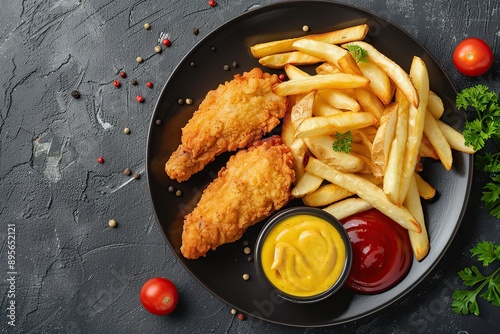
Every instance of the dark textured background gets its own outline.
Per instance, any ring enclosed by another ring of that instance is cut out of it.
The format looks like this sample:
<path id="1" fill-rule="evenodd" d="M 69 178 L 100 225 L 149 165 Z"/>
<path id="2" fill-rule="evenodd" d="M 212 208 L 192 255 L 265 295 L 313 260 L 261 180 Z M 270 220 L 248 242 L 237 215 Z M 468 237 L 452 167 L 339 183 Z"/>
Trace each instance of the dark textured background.
<path id="1" fill-rule="evenodd" d="M 333 332 L 364 333 L 492 333 L 500 322 L 499 309 L 480 302 L 480 317 L 454 315 L 449 307 L 452 290 L 462 287 L 456 273 L 465 266 L 480 265 L 470 258 L 469 249 L 481 240 L 500 242 L 500 222 L 490 217 L 480 200 L 482 186 L 488 177 L 475 172 L 468 208 L 457 236 L 437 268 L 416 288 L 400 300 L 379 312 L 358 321 L 325 329 L 288 328 L 249 318 L 241 322 L 230 313 L 230 308 L 199 285 L 182 267 L 166 243 L 151 209 L 145 175 L 136 180 L 121 173 L 125 167 L 139 173 L 145 172 L 145 146 L 150 117 L 161 87 L 184 54 L 198 41 L 224 22 L 255 7 L 276 1 L 220 1 L 213 9 L 203 0 L 192 1 L 124 0 L 119 1 L 77 0 L 36 0 L 32 1 L 3 1 L 0 16 L 0 77 L 2 102 L 0 113 L 0 251 L 0 333 L 314 333 Z M 373 12 L 402 27 L 424 45 L 443 67 L 458 89 L 480 82 L 500 92 L 499 73 L 500 2 L 492 0 L 468 1 L 351 0 L 342 2 Z M 451 61 L 452 50 L 459 41 L 468 36 L 480 36 L 493 48 L 496 59 L 491 71 L 479 78 L 465 78 L 455 70 Z M 166 276 L 178 285 L 181 300 L 175 312 L 168 317 L 157 317 L 145 312 L 137 295 L 143 282 L 153 276 Z M 16 329 L 7 325 L 7 223 L 16 225 Z M 160 55 L 153 50 L 162 31 L 170 33 L 173 44 Z M 122 68 L 128 75 L 119 90 L 111 84 Z M 83 94 L 79 100 L 73 99 L 69 93 L 76 88 Z M 119 221 L 116 229 L 107 228 L 109 218 Z M 145 96 L 145 103 L 139 104 L 134 100 L 137 93 Z M 156 83 L 152 91 L 143 85 L 147 80 Z M 139 86 L 129 85 L 131 78 L 138 78 Z M 146 21 L 153 27 L 148 32 L 142 28 Z M 200 28 L 199 36 L 192 35 L 192 27 Z M 105 157 L 105 164 L 97 164 L 97 156 Z M 134 60 L 141 55 L 145 61 L 140 65 Z M 123 134 L 124 127 L 131 128 L 131 135 Z"/>

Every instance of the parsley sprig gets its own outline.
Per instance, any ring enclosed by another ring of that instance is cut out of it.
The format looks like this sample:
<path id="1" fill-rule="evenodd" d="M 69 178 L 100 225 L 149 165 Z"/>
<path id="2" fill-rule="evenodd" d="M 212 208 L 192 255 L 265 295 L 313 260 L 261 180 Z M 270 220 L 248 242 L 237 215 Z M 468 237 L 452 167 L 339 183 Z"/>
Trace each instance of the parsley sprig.
<path id="1" fill-rule="evenodd" d="M 490 275 L 483 275 L 476 266 L 470 266 L 457 273 L 466 287 L 473 287 L 479 284 L 474 290 L 455 290 L 452 295 L 453 300 L 451 304 L 453 312 L 457 314 L 465 314 L 472 313 L 479 316 L 479 306 L 477 302 L 477 298 L 480 292 L 486 288 L 486 291 L 479 296 L 490 302 L 494 306 L 500 306 L 500 268 L 498 268 Z M 472 256 L 476 256 L 478 260 L 483 262 L 483 266 L 487 266 L 496 261 L 500 261 L 500 245 L 495 245 L 491 242 L 484 241 L 471 249 Z"/>
<path id="2" fill-rule="evenodd" d="M 357 62 L 368 62 L 368 53 L 366 50 L 359 46 L 355 45 L 349 45 L 348 44 L 347 49 L 352 55 L 356 61 Z"/>
<path id="3" fill-rule="evenodd" d="M 484 149 L 488 141 L 492 141 L 496 145 L 497 151 L 500 147 L 500 107 L 497 94 L 489 90 L 487 86 L 480 84 L 467 88 L 459 93 L 456 98 L 456 106 L 460 109 L 473 109 L 476 113 L 471 121 L 466 121 L 463 133 L 466 145 L 471 145 L 476 152 Z M 476 166 L 484 171 L 492 174 L 491 181 L 484 186 L 482 200 L 493 216 L 500 219 L 500 176 L 495 175 L 500 172 L 500 152 L 486 152 L 478 157 Z"/>
<path id="4" fill-rule="evenodd" d="M 335 140 L 332 145 L 333 150 L 337 152 L 341 152 L 348 153 L 351 151 L 352 135 L 351 131 L 350 130 L 344 133 L 337 132 L 334 136 Z"/>

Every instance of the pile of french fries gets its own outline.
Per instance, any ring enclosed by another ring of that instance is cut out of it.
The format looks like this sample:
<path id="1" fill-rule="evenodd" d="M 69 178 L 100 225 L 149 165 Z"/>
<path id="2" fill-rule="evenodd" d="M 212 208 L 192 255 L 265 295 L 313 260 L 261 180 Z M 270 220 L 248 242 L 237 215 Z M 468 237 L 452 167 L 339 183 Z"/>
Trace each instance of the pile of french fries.
<path id="1" fill-rule="evenodd" d="M 290 97 L 289 109 L 282 122 L 282 141 L 290 147 L 294 155 L 296 179 L 292 194 L 295 198 L 301 198 L 306 205 L 322 208 L 339 219 L 373 208 L 377 209 L 407 229 L 415 258 L 420 261 L 429 253 L 430 245 L 420 198 L 431 199 L 437 191 L 417 173 L 422 170 L 421 157 L 439 159 L 446 170 L 450 170 L 452 166 L 452 149 L 471 154 L 475 153 L 471 147 L 465 146 L 462 134 L 440 120 L 444 107 L 441 98 L 430 90 L 429 77 L 425 63 L 421 58 L 414 56 L 408 73 L 369 43 L 363 41 L 368 31 L 368 26 L 364 24 L 326 33 L 257 44 L 251 47 L 251 51 L 261 64 L 270 68 L 283 68 L 289 79 L 273 87 L 276 94 Z M 350 131 L 352 138 L 350 152 L 339 152 L 332 149 L 336 133 L 343 134 Z M 347 46 L 358 46 L 367 52 L 367 62 L 357 62 L 351 53 L 347 50 Z M 298 66 L 316 64 L 315 73 L 311 75 Z"/>

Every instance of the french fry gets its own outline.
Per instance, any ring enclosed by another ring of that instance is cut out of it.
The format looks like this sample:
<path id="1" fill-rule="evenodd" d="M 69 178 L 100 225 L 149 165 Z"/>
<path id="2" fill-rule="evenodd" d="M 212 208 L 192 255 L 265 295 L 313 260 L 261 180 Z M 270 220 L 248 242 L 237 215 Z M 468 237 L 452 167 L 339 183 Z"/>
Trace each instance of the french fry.
<path id="1" fill-rule="evenodd" d="M 307 65 L 319 63 L 322 59 L 297 51 L 293 51 L 289 52 L 265 56 L 259 59 L 259 63 L 264 66 L 275 69 L 283 68 L 286 64 L 299 65 Z"/>
<path id="2" fill-rule="evenodd" d="M 356 197 L 357 198 L 348 198 L 332 204 L 324 208 L 323 210 L 329 213 L 335 217 L 339 220 L 341 220 L 358 213 L 366 211 L 373 208 L 373 206 L 364 200 Z"/>
<path id="3" fill-rule="evenodd" d="M 393 141 L 390 149 L 385 172 L 384 177 L 383 189 L 385 193 L 395 205 L 397 202 L 400 190 L 400 181 L 403 165 L 403 161 L 407 138 L 408 128 L 408 121 L 410 104 L 405 95 L 398 90 L 397 93 L 397 98 L 398 104 L 396 129 Z"/>
<path id="4" fill-rule="evenodd" d="M 363 75 L 363 74 L 359 68 L 357 63 L 356 61 L 350 52 L 348 52 L 338 59 L 338 65 L 341 70 L 346 73 L 354 74 Z"/>
<path id="5" fill-rule="evenodd" d="M 452 166 L 453 159 L 450 145 L 447 140 L 434 117 L 427 110 L 426 114 L 424 128 L 424 132 L 438 155 L 441 162 L 446 170 L 450 170 Z"/>
<path id="6" fill-rule="evenodd" d="M 329 136 L 318 136 L 310 138 L 303 138 L 310 152 L 316 157 L 325 163 L 335 168 L 340 171 L 347 172 L 359 172 L 366 169 L 365 162 L 358 157 L 347 153 L 334 151 L 332 148 L 333 138 Z"/>
<path id="7" fill-rule="evenodd" d="M 421 197 L 428 200 L 428 199 L 432 199 L 435 195 L 437 190 L 433 187 L 427 182 L 417 173 L 416 172 L 414 178 L 415 176 L 416 183 L 420 197 Z"/>
<path id="8" fill-rule="evenodd" d="M 294 103 L 289 103 L 287 107 L 287 111 L 286 111 L 282 120 L 281 135 L 282 140 L 285 145 L 290 146 L 295 139 L 295 134 L 296 128 L 292 122 L 291 121 L 291 111 L 293 107 Z M 291 100 L 290 97 L 289 100 Z"/>
<path id="9" fill-rule="evenodd" d="M 273 90 L 277 95 L 284 96 L 307 93 L 314 89 L 320 90 L 321 89 L 346 89 L 364 87 L 368 85 L 369 81 L 364 76 L 342 73 L 337 73 L 333 74 L 317 75 L 314 76 L 298 78 L 280 83 L 273 88 Z"/>
<path id="10" fill-rule="evenodd" d="M 364 39 L 368 31 L 369 27 L 365 24 L 353 26 L 346 28 L 337 30 L 330 32 L 319 34 L 314 34 L 306 36 L 309 39 L 321 41 L 332 44 L 337 44 L 352 41 Z M 256 44 L 250 47 L 252 55 L 256 58 L 260 58 L 268 55 L 292 51 L 294 50 L 292 46 L 294 42 L 305 37 L 297 37 L 299 38 L 294 38 L 274 41 Z"/>
<path id="11" fill-rule="evenodd" d="M 411 81 L 409 75 L 395 62 L 387 57 L 370 44 L 362 41 L 356 41 L 341 45 L 344 47 L 351 45 L 356 45 L 366 50 L 367 51 L 369 60 L 373 62 L 384 70 L 396 85 L 406 96 L 408 100 L 414 107 L 418 107 L 419 101 L 417 92 Z"/>
<path id="12" fill-rule="evenodd" d="M 341 114 L 342 110 L 333 107 L 322 99 L 321 97 L 317 95 L 313 106 L 313 115 L 316 116 L 328 116 L 336 114 Z"/>
<path id="13" fill-rule="evenodd" d="M 357 100 L 363 111 L 370 112 L 379 122 L 384 111 L 385 107 L 384 105 L 372 91 L 367 88 L 359 88 L 354 91 Z"/>
<path id="14" fill-rule="evenodd" d="M 358 195 L 361 198 L 405 228 L 420 233 L 422 229 L 419 224 L 407 209 L 403 207 L 399 207 L 390 201 L 382 190 L 377 186 L 363 178 L 354 174 L 340 172 L 317 159 L 311 156 L 305 169 L 309 173 L 315 175 Z"/>
<path id="15" fill-rule="evenodd" d="M 313 117 L 305 119 L 299 125 L 295 134 L 295 138 L 303 138 L 316 136 L 333 134 L 337 132 L 344 133 L 348 131 L 367 127 L 376 123 L 376 119 L 369 112 L 344 112 L 344 113 L 321 117 Z"/>
<path id="16" fill-rule="evenodd" d="M 388 75 L 379 66 L 372 62 L 359 62 L 358 66 L 364 76 L 370 80 L 369 87 L 373 92 L 380 100 L 385 106 L 392 102 L 393 92 L 390 79 Z"/>
<path id="17" fill-rule="evenodd" d="M 340 68 L 339 59 L 346 55 L 348 51 L 339 46 L 321 41 L 305 38 L 303 38 L 294 42 L 292 46 L 295 49 L 303 53 L 323 60 L 331 63 Z M 356 74 L 360 74 L 360 72 Z"/>
<path id="18" fill-rule="evenodd" d="M 317 66 L 315 70 L 317 74 L 330 74 L 337 73 L 341 72 L 340 69 L 331 63 L 327 62 L 325 62 L 318 66 Z"/>
<path id="19" fill-rule="evenodd" d="M 409 230 L 409 237 L 412 250 L 417 261 L 420 261 L 427 256 L 430 246 L 428 235 L 425 223 L 424 215 L 422 207 L 416 180 L 415 178 L 415 174 L 412 174 L 410 185 L 404 203 L 404 205 L 413 216 L 419 224 L 421 228 L 421 232 L 419 233 Z"/>
<path id="20" fill-rule="evenodd" d="M 291 193 L 295 198 L 299 198 L 304 196 L 309 193 L 311 193 L 318 189 L 323 181 L 321 177 L 306 172 L 302 176 L 296 185 L 292 189 Z"/>
<path id="21" fill-rule="evenodd" d="M 465 146 L 465 140 L 462 133 L 461 133 L 449 125 L 440 120 L 437 120 L 437 123 L 443 134 L 450 145 L 451 148 L 458 151 L 470 154 L 474 154 L 475 152 L 472 146 Z"/>
<path id="22" fill-rule="evenodd" d="M 399 193 L 397 197 L 396 205 L 402 205 L 408 191 L 414 172 L 417 162 L 424 129 L 429 91 L 429 78 L 427 68 L 424 62 L 421 58 L 415 56 L 413 58 L 410 70 L 410 77 L 417 91 L 420 103 L 417 108 L 411 105 L 409 109 L 408 132 L 401 176 Z"/>
<path id="23" fill-rule="evenodd" d="M 428 102 L 427 108 L 430 113 L 432 114 L 435 119 L 440 119 L 442 115 L 444 112 L 444 106 L 441 98 L 435 93 L 433 91 L 429 91 Z"/>
<path id="24" fill-rule="evenodd" d="M 297 184 L 305 173 L 305 167 L 304 163 L 306 155 L 307 155 L 308 149 L 303 139 L 295 139 L 289 146 L 291 153 L 294 159 L 293 164 L 293 168 L 295 172 L 295 179 L 294 184 L 297 185 Z"/>
<path id="25" fill-rule="evenodd" d="M 325 206 L 343 199 L 353 195 L 354 194 L 336 185 L 330 183 L 321 186 L 315 191 L 306 195 L 302 199 L 303 203 L 308 206 L 319 207 Z"/>
<path id="26" fill-rule="evenodd" d="M 393 140 L 397 121 L 397 115 L 398 103 L 395 103 L 388 105 L 381 117 L 380 124 L 372 144 L 372 155 L 371 155 L 373 166 L 373 174 L 378 177 L 382 177 L 384 176 L 389 154 L 390 147 Z"/>
<path id="27" fill-rule="evenodd" d="M 318 95 L 333 108 L 354 111 L 360 111 L 361 107 L 357 100 L 347 94 L 343 91 L 328 89 L 318 91 Z"/>
<path id="28" fill-rule="evenodd" d="M 303 77 L 308 77 L 311 75 L 306 72 L 291 64 L 288 64 L 284 66 L 284 68 L 285 72 L 290 80 L 291 80 Z"/>
<path id="29" fill-rule="evenodd" d="M 313 106 L 315 99 L 316 94 L 316 90 L 313 90 L 306 95 L 298 102 L 292 107 L 290 119 L 295 129 L 297 129 L 304 119 L 311 118 L 313 115 Z"/>
<path id="30" fill-rule="evenodd" d="M 419 154 L 422 157 L 426 157 L 431 158 L 435 160 L 439 160 L 439 157 L 436 152 L 432 145 L 424 133 L 422 140 L 420 145 Z"/>

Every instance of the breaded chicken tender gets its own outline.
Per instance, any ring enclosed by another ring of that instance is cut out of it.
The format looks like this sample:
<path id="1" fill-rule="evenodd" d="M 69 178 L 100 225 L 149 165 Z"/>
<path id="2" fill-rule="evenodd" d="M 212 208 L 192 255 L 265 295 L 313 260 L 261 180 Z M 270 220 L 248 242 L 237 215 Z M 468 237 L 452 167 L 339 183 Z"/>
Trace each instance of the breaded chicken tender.
<path id="1" fill-rule="evenodd" d="M 193 211 L 185 217 L 183 227 L 181 253 L 188 259 L 196 259 L 223 244 L 233 242 L 239 239 L 248 227 L 266 218 L 289 202 L 291 198 L 291 186 L 295 177 L 293 166 L 293 157 L 288 147 L 283 144 L 279 135 L 254 142 L 247 150 L 241 150 L 231 157 L 226 166 L 219 171 L 217 178 L 212 181 L 203 193 L 199 202 Z"/>
<path id="2" fill-rule="evenodd" d="M 278 125 L 287 108 L 287 98 L 279 96 L 272 92 L 273 86 L 279 82 L 279 78 L 275 75 L 264 73 L 259 68 L 255 68 L 250 71 L 235 75 L 234 79 L 209 92 L 182 131 L 181 143 L 177 150 L 172 154 L 165 166 L 165 170 L 169 177 L 180 182 L 188 179 L 194 174 L 200 171 L 217 156 L 227 151 L 234 151 L 246 147 L 253 142 L 260 139 Z"/>

